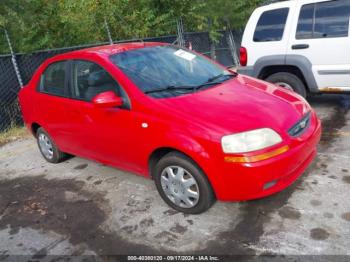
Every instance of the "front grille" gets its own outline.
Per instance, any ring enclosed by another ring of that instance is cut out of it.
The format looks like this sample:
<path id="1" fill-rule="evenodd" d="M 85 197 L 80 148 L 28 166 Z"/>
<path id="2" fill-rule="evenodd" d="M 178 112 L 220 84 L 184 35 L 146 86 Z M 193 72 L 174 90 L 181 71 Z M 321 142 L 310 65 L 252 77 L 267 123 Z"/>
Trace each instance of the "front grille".
<path id="1" fill-rule="evenodd" d="M 289 135 L 294 136 L 292 137 L 297 137 L 299 136 L 307 130 L 310 124 L 311 116 L 311 112 L 308 112 L 306 115 L 288 130 Z"/>

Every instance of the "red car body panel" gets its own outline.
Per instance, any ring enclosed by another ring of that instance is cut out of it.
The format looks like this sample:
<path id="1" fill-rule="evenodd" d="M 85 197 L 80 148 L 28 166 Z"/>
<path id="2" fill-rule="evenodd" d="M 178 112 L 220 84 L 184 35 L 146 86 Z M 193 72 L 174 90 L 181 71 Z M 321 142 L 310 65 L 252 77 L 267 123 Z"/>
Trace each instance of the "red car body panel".
<path id="1" fill-rule="evenodd" d="M 165 45 L 160 43 L 129 43 L 116 45 L 91 48 L 59 55 L 49 59 L 40 66 L 27 86 L 20 91 L 19 98 L 24 120 L 30 130 L 34 124 L 42 126 L 51 136 L 61 151 L 91 159 L 145 176 L 150 176 L 149 163 L 150 156 L 158 149 L 171 148 L 184 153 L 194 160 L 207 176 L 219 200 L 246 200 L 262 197 L 282 190 L 298 178 L 309 165 L 315 156 L 321 133 L 320 121 L 313 110 L 304 99 L 292 92 L 256 79 L 240 75 L 214 87 L 202 91 L 171 98 L 155 99 L 144 94 L 123 72 L 110 62 L 109 56 L 116 53 L 147 46 Z M 93 61 L 107 70 L 126 92 L 131 102 L 131 110 L 116 108 L 99 108 L 88 102 L 41 93 L 36 90 L 41 75 L 48 65 L 54 62 L 68 59 L 80 59 Z M 221 147 L 221 136 L 265 127 L 272 128 L 282 137 L 283 142 L 269 148 L 241 155 L 247 156 L 265 153 L 285 145 L 290 148 L 287 152 L 268 159 L 252 163 L 233 163 L 225 162 L 225 156 L 235 154 L 225 154 Z M 311 111 L 311 119 L 309 129 L 299 137 L 293 138 L 286 132 L 309 111 Z M 264 189 L 265 184 L 274 183 L 272 187 Z"/>

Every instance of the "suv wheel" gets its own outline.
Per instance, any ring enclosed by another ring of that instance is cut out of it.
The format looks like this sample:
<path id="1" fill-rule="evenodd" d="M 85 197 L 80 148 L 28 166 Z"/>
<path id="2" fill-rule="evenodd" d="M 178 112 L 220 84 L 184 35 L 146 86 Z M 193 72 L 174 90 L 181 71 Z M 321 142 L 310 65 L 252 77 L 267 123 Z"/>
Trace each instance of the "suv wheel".
<path id="1" fill-rule="evenodd" d="M 271 75 L 265 79 L 265 81 L 273 83 L 285 88 L 290 89 L 294 91 L 300 95 L 304 97 L 307 95 L 305 86 L 303 82 L 295 75 L 290 73 L 284 72 L 279 72 L 281 73 L 276 73 Z"/>
<path id="2" fill-rule="evenodd" d="M 53 163 L 57 163 L 61 162 L 66 159 L 67 155 L 59 150 L 49 135 L 43 128 L 39 128 L 37 131 L 36 135 L 38 146 L 42 155 L 48 162 Z"/>
<path id="3" fill-rule="evenodd" d="M 188 157 L 178 152 L 171 152 L 162 158 L 157 164 L 154 171 L 154 178 L 157 189 L 159 193 L 165 202 L 174 209 L 184 213 L 193 214 L 199 214 L 209 209 L 214 202 L 215 198 L 212 188 L 202 170 Z"/>

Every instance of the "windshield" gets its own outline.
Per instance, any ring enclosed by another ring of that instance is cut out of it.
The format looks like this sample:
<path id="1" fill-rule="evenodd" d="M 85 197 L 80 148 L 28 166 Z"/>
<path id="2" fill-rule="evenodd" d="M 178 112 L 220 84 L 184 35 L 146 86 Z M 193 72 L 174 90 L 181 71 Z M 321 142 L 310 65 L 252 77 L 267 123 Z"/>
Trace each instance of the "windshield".
<path id="1" fill-rule="evenodd" d="M 232 77 L 232 73 L 222 68 L 210 60 L 184 49 L 173 46 L 157 46 L 131 50 L 110 56 L 111 61 L 121 69 L 144 93 L 156 98 L 172 97 L 196 91 L 203 87 L 207 88 L 227 80 Z"/>

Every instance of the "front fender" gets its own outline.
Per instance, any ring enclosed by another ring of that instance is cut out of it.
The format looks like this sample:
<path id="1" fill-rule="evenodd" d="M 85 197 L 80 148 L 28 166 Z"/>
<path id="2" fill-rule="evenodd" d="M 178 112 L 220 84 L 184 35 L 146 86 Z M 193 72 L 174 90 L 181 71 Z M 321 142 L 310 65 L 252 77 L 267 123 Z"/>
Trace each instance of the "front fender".
<path id="1" fill-rule="evenodd" d="M 218 179 L 214 179 L 215 171 L 214 167 L 215 167 L 216 160 L 215 153 L 210 153 L 209 149 L 216 145 L 210 141 L 198 139 L 199 140 L 195 139 L 190 136 L 185 134 L 179 133 L 168 132 L 162 139 L 157 139 L 162 142 L 158 143 L 149 154 L 150 157 L 154 151 L 161 149 L 172 149 L 180 152 L 191 158 L 199 167 L 204 173 L 215 191 L 217 180 Z M 149 158 L 147 162 L 148 165 Z"/>
<path id="2" fill-rule="evenodd" d="M 173 134 L 169 133 L 166 137 L 166 146 L 172 148 L 173 148 L 181 152 L 182 152 L 190 157 L 200 166 L 203 161 L 207 161 L 211 159 L 209 154 L 202 144 L 190 137 L 183 134 Z"/>

